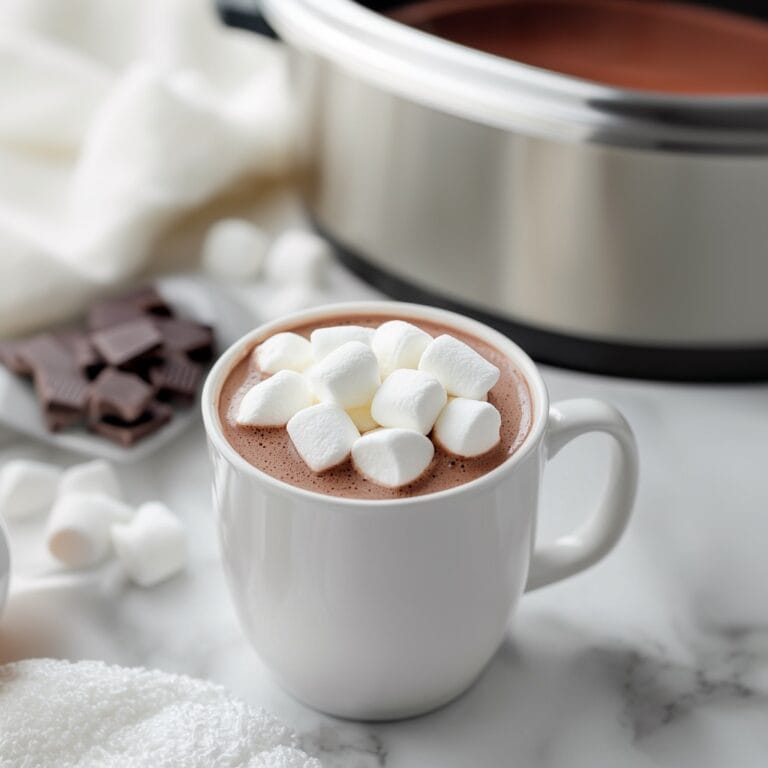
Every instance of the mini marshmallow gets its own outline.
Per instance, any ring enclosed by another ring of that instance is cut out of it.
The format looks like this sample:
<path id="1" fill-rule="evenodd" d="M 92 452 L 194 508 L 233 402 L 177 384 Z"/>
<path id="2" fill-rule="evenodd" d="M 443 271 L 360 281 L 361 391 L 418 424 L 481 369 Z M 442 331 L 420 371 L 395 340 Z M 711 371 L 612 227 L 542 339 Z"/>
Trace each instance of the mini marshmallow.
<path id="1" fill-rule="evenodd" d="M 6 462 L 0 472 L 0 514 L 8 520 L 24 518 L 47 510 L 53 503 L 56 497 L 61 471 L 58 467 L 38 461 L 18 459 Z"/>
<path id="2" fill-rule="evenodd" d="M 433 374 L 443 385 L 450 396 L 482 400 L 499 379 L 500 370 L 466 344 L 445 333 L 432 341 L 424 352 L 418 366 L 419 370 Z"/>
<path id="3" fill-rule="evenodd" d="M 314 401 L 313 393 L 306 378 L 295 371 L 283 370 L 254 385 L 242 398 L 236 420 L 240 426 L 275 427 L 284 426 L 292 416 L 301 410 L 310 406 Z"/>
<path id="4" fill-rule="evenodd" d="M 471 399 L 456 398 L 449 401 L 436 421 L 433 435 L 436 443 L 448 452 L 460 457 L 471 458 L 485 453 L 497 445 L 500 439 L 501 416 L 498 410 L 489 403 Z"/>
<path id="5" fill-rule="evenodd" d="M 209 274 L 224 279 L 239 280 L 257 277 L 261 269 L 268 246 L 268 236 L 260 229 L 247 221 L 239 219 L 223 219 L 211 226 L 206 235 L 202 249 L 202 265 Z"/>
<path id="6" fill-rule="evenodd" d="M 302 459 L 313 472 L 319 473 L 343 463 L 349 456 L 353 445 L 361 435 L 350 417 L 339 405 L 332 403 L 320 403 L 297 413 L 287 424 L 287 430 L 294 446 Z"/>
<path id="7" fill-rule="evenodd" d="M 274 335 L 254 349 L 254 359 L 260 370 L 266 373 L 273 374 L 285 369 L 300 372 L 304 371 L 313 361 L 312 347 L 308 339 L 295 333 L 285 332 Z"/>
<path id="8" fill-rule="evenodd" d="M 314 359 L 319 362 L 344 344 L 354 340 L 370 346 L 374 335 L 374 329 L 353 325 L 335 326 L 316 329 L 311 334 L 310 338 Z"/>
<path id="9" fill-rule="evenodd" d="M 64 471 L 59 482 L 58 491 L 60 495 L 72 493 L 93 493 L 102 494 L 117 499 L 121 499 L 122 495 L 119 482 L 113 466 L 105 460 L 101 459 L 91 461 L 76 465 Z"/>
<path id="10" fill-rule="evenodd" d="M 432 340 L 430 335 L 413 324 L 399 320 L 392 320 L 384 323 L 377 328 L 372 338 L 372 348 L 378 359 L 382 378 L 386 377 L 396 369 L 416 369 L 423 353 Z"/>
<path id="11" fill-rule="evenodd" d="M 346 410 L 348 414 L 361 434 L 367 432 L 380 426 L 373 418 L 371 414 L 370 405 L 360 407 Z"/>
<path id="12" fill-rule="evenodd" d="M 371 415 L 376 422 L 385 427 L 409 429 L 425 434 L 429 433 L 447 400 L 446 392 L 442 384 L 431 374 L 421 371 L 409 369 L 399 369 L 394 371 L 386 378 L 377 391 L 371 404 Z"/>
<path id="13" fill-rule="evenodd" d="M 110 550 L 110 527 L 116 523 L 129 521 L 134 511 L 129 506 L 117 500 L 101 494 L 79 493 L 69 493 L 58 498 L 51 511 L 46 530 L 46 542 L 49 550 L 54 557 L 71 568 L 83 568 L 96 564 L 105 558 Z"/>
<path id="14" fill-rule="evenodd" d="M 399 488 L 418 479 L 431 463 L 434 453 L 434 447 L 430 439 L 419 432 L 407 429 L 393 428 L 373 430 L 359 439 L 352 446 L 352 458 L 357 471 L 378 485 L 393 488 Z"/>
<path id="15" fill-rule="evenodd" d="M 274 242 L 268 254 L 266 265 L 266 276 L 275 283 L 288 284 L 301 283 L 315 287 L 322 287 L 326 284 L 332 256 L 331 246 L 325 240 L 312 232 L 301 230 L 289 230 L 280 235 Z"/>
<path id="16" fill-rule="evenodd" d="M 111 527 L 111 540 L 118 559 L 131 580 L 143 587 L 152 586 L 176 574 L 184 568 L 186 559 L 185 533 L 181 521 L 161 502 L 149 502 L 140 506 L 134 518 L 127 524 L 116 524 Z"/>
<path id="17" fill-rule="evenodd" d="M 345 409 L 357 408 L 370 403 L 380 383 L 377 359 L 370 347 L 359 341 L 350 341 L 337 348 L 322 360 L 307 370 L 306 374 L 316 397 L 322 402 L 333 402 Z"/>

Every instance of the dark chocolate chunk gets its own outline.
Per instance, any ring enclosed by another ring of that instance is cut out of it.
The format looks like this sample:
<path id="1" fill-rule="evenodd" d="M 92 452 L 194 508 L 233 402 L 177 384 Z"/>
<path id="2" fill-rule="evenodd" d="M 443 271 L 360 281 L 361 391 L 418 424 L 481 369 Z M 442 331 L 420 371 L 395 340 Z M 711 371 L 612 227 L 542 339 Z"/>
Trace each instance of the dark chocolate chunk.
<path id="1" fill-rule="evenodd" d="M 74 410 L 66 407 L 50 406 L 43 411 L 43 418 L 49 431 L 56 432 L 69 428 L 79 423 L 83 417 L 83 410 Z"/>
<path id="2" fill-rule="evenodd" d="M 154 402 L 140 418 L 132 422 L 127 422 L 116 417 L 108 416 L 98 420 L 92 421 L 88 425 L 90 430 L 107 438 L 125 447 L 130 447 L 143 438 L 157 431 L 171 420 L 173 412 L 170 407 L 161 403 Z"/>
<path id="3" fill-rule="evenodd" d="M 145 314 L 140 308 L 132 304 L 123 302 L 116 300 L 106 300 L 94 304 L 90 309 L 88 315 L 88 328 L 93 332 L 101 330 L 133 320 L 143 317 Z"/>
<path id="4" fill-rule="evenodd" d="M 191 361 L 181 354 L 170 354 L 167 358 L 150 372 L 150 380 L 157 390 L 157 397 L 163 400 L 174 400 L 184 404 L 190 404 L 194 402 L 197 391 L 202 375 L 202 366 Z"/>
<path id="5" fill-rule="evenodd" d="M 97 350 L 108 363 L 115 366 L 125 365 L 158 349 L 163 341 L 162 336 L 151 320 L 145 318 L 141 318 L 107 328 L 92 334 L 91 339 Z"/>
<path id="6" fill-rule="evenodd" d="M 200 362 L 207 362 L 212 359 L 214 352 L 214 334 L 210 326 L 187 320 L 179 319 L 160 319 L 155 322 L 163 338 L 163 346 L 165 351 L 183 353 L 193 360 Z"/>
<path id="7" fill-rule="evenodd" d="M 47 408 L 54 407 L 64 407 L 83 412 L 88 403 L 90 389 L 88 381 L 77 371 L 69 371 L 53 368 L 48 369 L 43 368 L 35 372 L 35 388 L 42 405 Z"/>
<path id="8" fill-rule="evenodd" d="M 77 368 L 73 354 L 61 341 L 51 334 L 41 334 L 26 341 L 17 353 L 27 366 L 35 375 L 42 370 L 59 370 L 71 372 L 75 372 Z"/>
<path id="9" fill-rule="evenodd" d="M 119 367 L 120 370 L 137 376 L 147 383 L 151 383 L 151 373 L 153 369 L 162 363 L 163 358 L 158 351 L 135 359 L 128 363 Z"/>
<path id="10" fill-rule="evenodd" d="M 72 355 L 76 366 L 80 370 L 90 379 L 94 378 L 104 367 L 104 361 L 90 340 L 89 336 L 85 333 L 78 331 L 67 331 L 57 335 L 57 339 L 68 348 Z"/>
<path id="11" fill-rule="evenodd" d="M 88 326 L 91 331 L 101 330 L 149 315 L 160 316 L 169 316 L 173 314 L 171 309 L 155 288 L 150 286 L 137 289 L 127 294 L 97 302 L 91 307 L 88 316 Z"/>
<path id="12" fill-rule="evenodd" d="M 32 370 L 22 354 L 26 341 L 21 340 L 9 340 L 0 342 L 0 362 L 14 374 L 22 376 L 31 376 Z"/>
<path id="13" fill-rule="evenodd" d="M 106 416 L 115 416 L 126 422 L 132 422 L 139 418 L 147 409 L 154 397 L 154 388 L 148 384 L 136 375 L 127 373 L 111 368 L 107 368 L 101 372 L 92 385 L 89 411 L 89 415 L 92 420 L 97 420 Z"/>
<path id="14" fill-rule="evenodd" d="M 170 307 L 166 301 L 153 286 L 142 286 L 122 294 L 119 298 L 120 301 L 130 303 L 139 308 L 143 313 L 161 316 L 171 316 L 173 313 Z"/>
<path id="15" fill-rule="evenodd" d="M 34 385 L 44 418 L 50 430 L 55 431 L 76 423 L 84 416 L 90 393 L 89 383 L 77 365 L 74 354 L 60 339 L 51 334 L 42 334 L 32 338 L 23 344 L 18 353 L 27 366 L 33 372 Z"/>
<path id="16" fill-rule="evenodd" d="M 21 341 L 0 341 L 0 361 L 16 374 L 32 376 L 44 420 L 51 431 L 67 428 L 81 421 L 85 415 L 90 430 L 127 447 L 159 429 L 172 418 L 173 411 L 157 398 L 188 404 L 193 402 L 203 374 L 203 368 L 194 361 L 209 361 L 214 353 L 213 328 L 192 321 L 176 319 L 172 309 L 154 287 L 148 286 L 93 304 L 88 317 L 90 334 L 76 329 L 43 334 Z"/>

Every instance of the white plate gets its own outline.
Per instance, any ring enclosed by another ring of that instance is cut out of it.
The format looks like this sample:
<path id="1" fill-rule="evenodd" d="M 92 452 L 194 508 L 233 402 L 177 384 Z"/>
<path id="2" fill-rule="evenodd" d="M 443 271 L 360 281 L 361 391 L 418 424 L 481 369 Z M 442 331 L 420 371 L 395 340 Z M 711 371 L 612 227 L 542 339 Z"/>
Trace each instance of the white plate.
<path id="1" fill-rule="evenodd" d="M 39 440 L 86 456 L 103 458 L 116 462 L 130 462 L 146 457 L 174 439 L 200 417 L 197 403 L 187 408 L 175 409 L 174 417 L 168 425 L 129 448 L 122 447 L 100 436 L 90 433 L 81 427 L 55 433 L 49 432 L 44 423 L 30 382 L 13 374 L 0 365 L 0 423 L 8 428 Z M 222 287 L 199 276 L 183 275 L 156 280 L 155 284 L 160 293 L 177 309 L 180 316 L 211 324 L 215 328 L 217 348 L 220 352 L 255 325 L 255 318 Z"/>

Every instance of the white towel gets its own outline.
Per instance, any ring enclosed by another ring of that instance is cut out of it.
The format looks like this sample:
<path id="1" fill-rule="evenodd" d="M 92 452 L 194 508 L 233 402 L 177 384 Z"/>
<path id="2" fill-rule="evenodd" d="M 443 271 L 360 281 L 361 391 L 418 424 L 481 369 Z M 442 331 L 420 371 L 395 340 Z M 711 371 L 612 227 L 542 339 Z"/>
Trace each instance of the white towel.
<path id="1" fill-rule="evenodd" d="M 89 661 L 75 663 L 48 659 L 23 661 L 0 667 L 0 768 L 205 768 L 321 768 L 320 762 L 298 749 L 296 737 L 288 728 L 262 710 L 252 708 L 230 697 L 223 688 L 195 679 L 144 669 L 130 669 Z"/>
<path id="2" fill-rule="evenodd" d="M 291 163 L 293 143 L 281 48 L 252 34 L 224 28 L 216 18 L 212 0 L 4 0 L 0 5 L 0 201 L 0 337 L 18 334 L 75 315 L 96 295 L 140 274 L 159 256 L 158 241 L 193 212 L 247 179 L 272 179 L 286 172 Z"/>

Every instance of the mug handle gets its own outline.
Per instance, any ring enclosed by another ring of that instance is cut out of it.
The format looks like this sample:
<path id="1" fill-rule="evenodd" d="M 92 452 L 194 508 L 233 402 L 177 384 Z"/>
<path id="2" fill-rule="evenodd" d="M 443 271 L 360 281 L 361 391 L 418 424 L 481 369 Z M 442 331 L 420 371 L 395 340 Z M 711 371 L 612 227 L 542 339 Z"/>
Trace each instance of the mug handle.
<path id="1" fill-rule="evenodd" d="M 544 444 L 547 461 L 555 456 L 564 446 L 583 434 L 597 432 L 608 434 L 614 439 L 608 476 L 608 486 L 603 499 L 594 513 L 575 531 L 551 543 L 535 545 L 525 591 L 536 589 L 571 576 L 589 567 L 604 557 L 616 544 L 627 526 L 636 493 L 638 474 L 638 454 L 636 442 L 630 426 L 618 410 L 604 402 L 593 399 L 575 399 L 557 403 L 550 407 L 548 424 Z"/>

